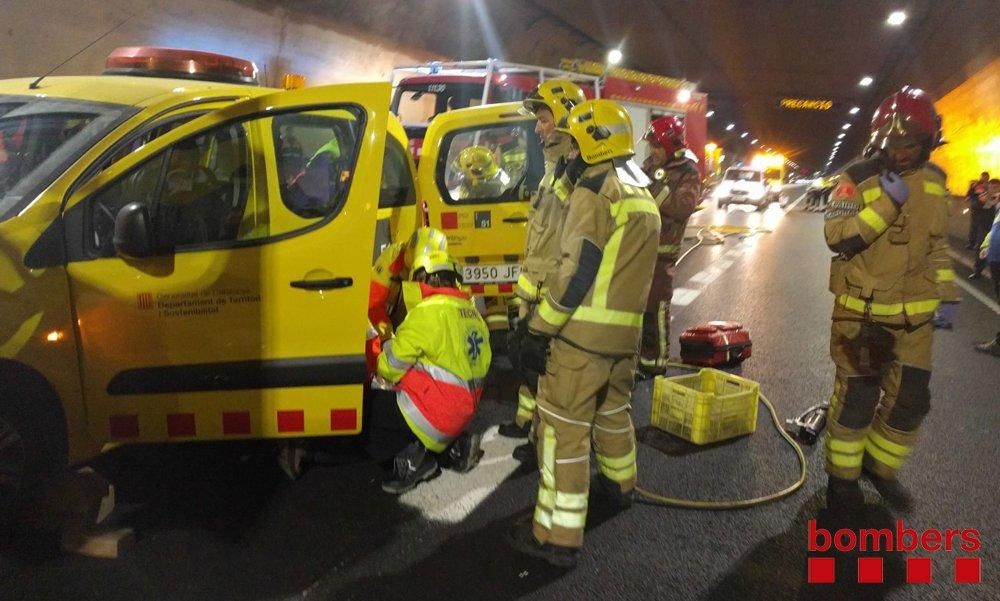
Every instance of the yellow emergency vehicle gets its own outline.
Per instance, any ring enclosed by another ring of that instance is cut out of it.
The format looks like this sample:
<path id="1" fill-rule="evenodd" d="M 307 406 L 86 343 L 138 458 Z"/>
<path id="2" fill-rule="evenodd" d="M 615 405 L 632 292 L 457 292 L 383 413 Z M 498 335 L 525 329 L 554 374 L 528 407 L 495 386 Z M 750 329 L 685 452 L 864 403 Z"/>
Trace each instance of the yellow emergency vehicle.
<path id="1" fill-rule="evenodd" d="M 544 160 L 541 143 L 534 131 L 535 119 L 519 112 L 520 102 L 487 105 L 442 113 L 436 116 L 426 131 L 418 171 L 420 191 L 426 205 L 428 225 L 447 234 L 449 253 L 462 264 L 463 280 L 474 294 L 490 297 L 511 297 L 523 257 L 530 198 L 535 192 L 544 173 Z M 502 185 L 478 187 L 481 193 L 469 194 L 470 187 L 459 165 L 463 150 L 474 147 L 489 149 L 504 175 Z"/>
<path id="2" fill-rule="evenodd" d="M 249 61 L 205 53 L 137 47 L 112 53 L 103 76 L 0 80 L 0 504 L 33 491 L 46 475 L 94 456 L 110 443 L 356 434 L 361 429 L 361 402 L 365 376 L 366 307 L 372 259 L 384 244 L 408 237 L 418 222 L 415 170 L 403 128 L 389 112 L 389 83 L 336 85 L 285 91 L 254 86 L 255 68 Z"/>

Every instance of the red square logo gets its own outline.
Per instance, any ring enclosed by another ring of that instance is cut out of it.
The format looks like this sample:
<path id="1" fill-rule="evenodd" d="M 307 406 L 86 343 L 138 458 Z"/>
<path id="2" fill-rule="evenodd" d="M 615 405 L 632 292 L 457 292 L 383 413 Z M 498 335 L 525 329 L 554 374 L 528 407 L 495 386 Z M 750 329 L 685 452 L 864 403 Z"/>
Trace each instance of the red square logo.
<path id="1" fill-rule="evenodd" d="M 955 582 L 966 584 L 981 584 L 981 562 L 980 558 L 955 558 Z"/>
<path id="2" fill-rule="evenodd" d="M 139 438 L 139 423 L 137 415 L 123 414 L 125 415 L 112 415 L 109 419 L 109 431 L 112 438 Z"/>
<path id="3" fill-rule="evenodd" d="M 289 410 L 287 411 L 277 411 L 277 427 L 279 433 L 296 432 L 304 432 L 304 410 Z"/>
<path id="4" fill-rule="evenodd" d="M 251 422 L 249 412 L 224 412 L 222 417 L 223 419 L 223 433 L 226 435 L 245 435 L 251 433 Z"/>
<path id="5" fill-rule="evenodd" d="M 331 410 L 330 415 L 330 425 L 331 431 L 352 431 L 357 429 L 357 411 L 354 409 L 348 409 L 346 410 Z"/>
<path id="6" fill-rule="evenodd" d="M 930 558 L 908 558 L 906 566 L 906 582 L 909 584 L 927 584 L 932 582 L 932 563 Z"/>
<path id="7" fill-rule="evenodd" d="M 807 561 L 807 582 L 811 584 L 831 584 L 835 582 L 835 560 L 831 557 L 810 557 Z"/>
<path id="8" fill-rule="evenodd" d="M 456 212 L 441 213 L 441 225 L 442 229 L 458 229 L 458 213 Z"/>
<path id="9" fill-rule="evenodd" d="M 884 582 L 883 571 L 883 559 L 879 557 L 867 558 L 858 558 L 858 575 L 857 582 L 860 584 L 880 584 Z"/>
<path id="10" fill-rule="evenodd" d="M 167 424 L 168 436 L 173 437 L 186 437 L 195 436 L 196 432 L 196 426 L 195 415 L 191 413 L 183 414 L 167 414 Z"/>

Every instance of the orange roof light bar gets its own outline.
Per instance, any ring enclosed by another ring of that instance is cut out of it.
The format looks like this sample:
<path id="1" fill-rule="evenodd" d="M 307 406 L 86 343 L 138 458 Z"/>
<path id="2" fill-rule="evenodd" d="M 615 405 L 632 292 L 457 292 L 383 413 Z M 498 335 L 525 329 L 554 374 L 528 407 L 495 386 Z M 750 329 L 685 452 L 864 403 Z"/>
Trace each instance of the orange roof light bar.
<path id="1" fill-rule="evenodd" d="M 142 46 L 117 47 L 107 58 L 104 73 L 112 75 L 130 75 L 160 77 L 170 77 L 244 84 L 256 84 L 257 68 L 253 62 L 245 59 L 195 50 Z"/>

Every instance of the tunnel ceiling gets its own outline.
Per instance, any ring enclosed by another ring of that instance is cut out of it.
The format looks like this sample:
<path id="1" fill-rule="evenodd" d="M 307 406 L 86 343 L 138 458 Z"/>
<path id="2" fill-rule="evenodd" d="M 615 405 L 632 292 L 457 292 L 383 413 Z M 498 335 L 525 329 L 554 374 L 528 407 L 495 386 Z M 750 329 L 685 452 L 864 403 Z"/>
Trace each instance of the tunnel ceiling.
<path id="1" fill-rule="evenodd" d="M 710 120 L 710 137 L 738 155 L 752 137 L 783 151 L 805 167 L 822 168 L 844 122 L 853 122 L 835 166 L 860 150 L 866 137 L 866 122 L 881 98 L 905 84 L 916 85 L 940 96 L 1000 54 L 1000 3 L 995 0 L 916 0 L 892 2 L 879 0 L 756 0 L 752 1 L 554 0 L 302 0 L 279 2 L 272 0 L 238 0 L 264 10 L 281 10 L 290 16 L 401 46 L 427 50 L 458 59 L 494 57 L 555 67 L 562 56 L 602 60 L 607 49 L 620 45 L 625 55 L 623 67 L 689 79 L 707 94 L 715 114 Z M 834 109 L 822 112 L 779 109 L 778 100 L 784 97 L 834 100 Z M 884 22 L 889 12 L 904 8 L 909 17 L 901 27 L 890 27 Z M 863 75 L 873 76 L 874 84 L 866 88 L 857 84 Z M 855 117 L 847 115 L 853 105 L 862 109 Z M 723 129 L 730 122 L 737 124 L 731 133 Z M 743 130 L 752 134 L 741 141 Z"/>

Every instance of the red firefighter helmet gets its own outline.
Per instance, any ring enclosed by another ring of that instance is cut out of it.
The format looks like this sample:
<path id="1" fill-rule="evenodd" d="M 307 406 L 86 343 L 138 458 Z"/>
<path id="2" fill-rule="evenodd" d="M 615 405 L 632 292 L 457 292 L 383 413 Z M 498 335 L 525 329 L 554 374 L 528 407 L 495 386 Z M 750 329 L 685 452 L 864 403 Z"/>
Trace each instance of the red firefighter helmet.
<path id="1" fill-rule="evenodd" d="M 924 145 L 925 158 L 929 157 L 930 151 L 942 143 L 941 119 L 934 107 L 932 98 L 921 89 L 905 86 L 901 90 L 884 99 L 873 116 L 871 124 L 871 137 L 869 145 L 869 152 L 880 150 L 885 151 L 891 146 L 915 142 Z"/>
<path id="2" fill-rule="evenodd" d="M 672 157 L 680 150 L 686 148 L 685 139 L 685 132 L 683 122 L 680 118 L 673 116 L 662 116 L 652 121 L 644 136 L 644 140 L 651 141 L 658 144 L 665 150 L 668 157 Z"/>

